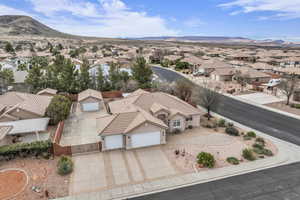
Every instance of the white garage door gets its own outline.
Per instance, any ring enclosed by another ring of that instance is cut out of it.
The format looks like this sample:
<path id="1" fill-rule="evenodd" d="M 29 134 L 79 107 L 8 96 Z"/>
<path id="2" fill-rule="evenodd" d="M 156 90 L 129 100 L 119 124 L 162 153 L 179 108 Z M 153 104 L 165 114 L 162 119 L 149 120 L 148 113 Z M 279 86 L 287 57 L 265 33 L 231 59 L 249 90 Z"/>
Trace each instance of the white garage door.
<path id="1" fill-rule="evenodd" d="M 83 106 L 83 110 L 86 111 L 95 111 L 99 110 L 99 103 L 84 103 Z"/>
<path id="2" fill-rule="evenodd" d="M 135 148 L 148 146 L 157 145 L 161 144 L 161 135 L 159 131 L 157 132 L 153 132 L 143 133 L 135 134 L 131 136 L 132 147 Z"/>
<path id="3" fill-rule="evenodd" d="M 110 150 L 111 149 L 118 149 L 123 148 L 123 136 L 121 135 L 114 135 L 110 136 L 105 136 L 104 141 L 105 139 L 105 145 L 106 149 Z"/>

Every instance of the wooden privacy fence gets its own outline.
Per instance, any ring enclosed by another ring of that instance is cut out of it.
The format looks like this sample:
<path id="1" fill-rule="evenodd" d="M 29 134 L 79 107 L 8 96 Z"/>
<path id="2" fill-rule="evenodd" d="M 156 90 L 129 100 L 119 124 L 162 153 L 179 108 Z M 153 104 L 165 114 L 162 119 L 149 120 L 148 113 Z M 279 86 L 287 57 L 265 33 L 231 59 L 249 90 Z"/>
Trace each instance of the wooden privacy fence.
<path id="1" fill-rule="evenodd" d="M 62 146 L 61 147 L 60 142 L 62 135 L 64 127 L 64 121 L 61 121 L 58 125 L 56 130 L 52 141 L 53 145 L 53 153 L 55 156 L 66 155 L 71 155 L 72 153 L 71 146 Z"/>

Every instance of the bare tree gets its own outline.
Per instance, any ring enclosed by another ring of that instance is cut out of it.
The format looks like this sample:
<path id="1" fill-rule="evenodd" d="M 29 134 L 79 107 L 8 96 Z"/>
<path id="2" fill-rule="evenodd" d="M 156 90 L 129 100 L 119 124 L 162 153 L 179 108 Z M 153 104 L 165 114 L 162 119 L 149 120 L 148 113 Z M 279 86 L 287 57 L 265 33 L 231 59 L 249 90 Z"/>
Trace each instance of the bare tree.
<path id="1" fill-rule="evenodd" d="M 177 96 L 181 99 L 187 102 L 190 102 L 193 90 L 193 85 L 190 81 L 183 79 L 179 79 L 181 80 L 176 81 L 175 86 L 175 92 L 176 96 Z"/>
<path id="2" fill-rule="evenodd" d="M 292 96 L 296 88 L 296 86 L 299 81 L 298 77 L 294 74 L 293 74 L 284 78 L 278 86 L 279 88 L 287 98 L 286 105 L 289 105 L 291 96 Z"/>
<path id="3" fill-rule="evenodd" d="M 245 74 L 243 73 L 239 70 L 237 70 L 234 75 L 234 79 L 236 80 L 239 85 L 240 83 L 241 89 L 242 93 L 244 89 L 244 88 L 247 84 L 248 78 L 249 78 L 249 74 Z"/>
<path id="4" fill-rule="evenodd" d="M 210 120 L 211 116 L 211 114 L 210 113 L 212 108 L 214 108 L 216 109 L 219 104 L 219 95 L 216 88 L 212 87 L 209 83 L 205 82 L 203 84 L 203 89 L 202 87 L 199 93 L 199 97 L 198 97 L 200 105 L 204 107 L 207 111 L 207 119 Z"/>

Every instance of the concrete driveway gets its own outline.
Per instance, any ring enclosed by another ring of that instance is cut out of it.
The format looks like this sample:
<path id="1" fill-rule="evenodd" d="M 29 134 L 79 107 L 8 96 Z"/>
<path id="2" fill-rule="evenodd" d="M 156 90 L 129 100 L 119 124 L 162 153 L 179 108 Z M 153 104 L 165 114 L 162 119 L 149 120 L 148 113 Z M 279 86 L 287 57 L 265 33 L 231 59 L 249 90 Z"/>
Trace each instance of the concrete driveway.
<path id="1" fill-rule="evenodd" d="M 151 147 L 128 151 L 123 151 L 119 150 L 115 151 L 94 153 L 83 155 L 77 155 L 73 157 L 74 165 L 74 171 L 72 175 L 69 190 L 70 195 L 73 195 L 85 192 L 99 191 L 127 185 L 141 183 L 156 179 L 174 176 L 182 173 L 175 169 L 165 154 L 160 146 L 156 147 Z"/>
<path id="2" fill-rule="evenodd" d="M 283 98 L 279 98 L 275 96 L 263 93 L 251 93 L 253 94 L 240 95 L 236 97 L 238 97 L 244 100 L 245 100 L 262 105 L 271 103 L 280 102 L 286 100 Z"/>

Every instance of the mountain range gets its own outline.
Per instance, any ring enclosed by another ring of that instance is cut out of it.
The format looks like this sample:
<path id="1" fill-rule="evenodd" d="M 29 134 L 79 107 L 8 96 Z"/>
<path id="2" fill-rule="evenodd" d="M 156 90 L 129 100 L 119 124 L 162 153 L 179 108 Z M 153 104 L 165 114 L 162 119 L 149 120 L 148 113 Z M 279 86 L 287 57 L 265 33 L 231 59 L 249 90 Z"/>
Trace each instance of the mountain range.
<path id="1" fill-rule="evenodd" d="M 45 25 L 36 20 L 31 17 L 27 16 L 15 15 L 4 15 L 0 17 L 0 36 L 31 36 L 50 37 L 82 39 L 86 39 L 90 38 L 95 39 L 105 39 L 98 37 L 89 37 L 77 36 L 60 32 Z M 298 46 L 299 44 L 288 42 L 281 40 L 253 40 L 248 38 L 240 37 L 231 37 L 209 36 L 181 36 L 177 37 L 171 36 L 164 36 L 160 37 L 152 37 L 130 38 L 125 38 L 128 40 L 158 41 L 181 42 L 191 42 L 214 43 L 237 44 L 253 45 L 282 46 Z M 110 39 L 113 40 L 113 38 Z"/>

